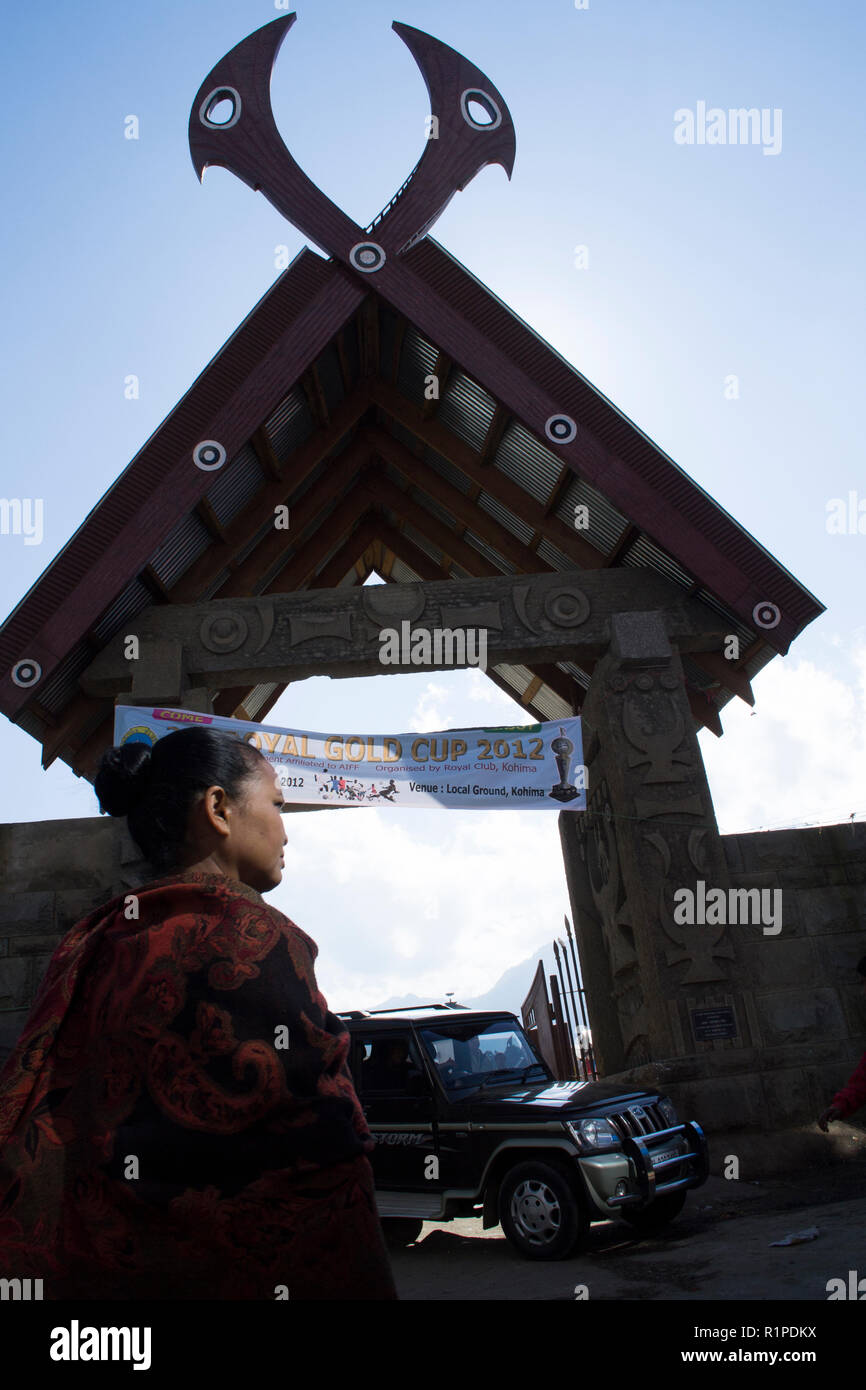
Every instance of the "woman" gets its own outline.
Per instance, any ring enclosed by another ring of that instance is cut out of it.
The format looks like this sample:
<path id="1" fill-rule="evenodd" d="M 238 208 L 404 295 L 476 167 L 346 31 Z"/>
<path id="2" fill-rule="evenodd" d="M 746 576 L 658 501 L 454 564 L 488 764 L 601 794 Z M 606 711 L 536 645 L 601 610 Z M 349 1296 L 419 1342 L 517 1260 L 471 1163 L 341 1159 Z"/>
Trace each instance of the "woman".
<path id="1" fill-rule="evenodd" d="M 368 1154 L 374 1146 L 347 1068 L 349 1034 L 319 993 L 314 974 L 315 942 L 260 896 L 281 882 L 285 835 L 279 778 L 262 754 L 245 742 L 202 725 L 166 735 L 152 747 L 132 742 L 104 753 L 94 785 L 101 810 L 128 817 L 129 831 L 159 878 L 96 909 L 68 932 L 53 956 L 17 1045 L 0 1076 L 0 1274 L 42 1279 L 45 1299 L 396 1299 L 396 1294 L 376 1208 Z"/>

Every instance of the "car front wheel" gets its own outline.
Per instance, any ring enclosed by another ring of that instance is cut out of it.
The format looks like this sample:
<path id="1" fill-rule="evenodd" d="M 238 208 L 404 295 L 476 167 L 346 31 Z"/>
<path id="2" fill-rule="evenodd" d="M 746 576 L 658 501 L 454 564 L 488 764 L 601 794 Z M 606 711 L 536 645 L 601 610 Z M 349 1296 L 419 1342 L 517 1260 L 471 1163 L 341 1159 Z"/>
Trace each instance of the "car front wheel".
<path id="1" fill-rule="evenodd" d="M 531 1160 L 520 1164 L 508 1172 L 502 1182 L 499 1197 L 499 1219 L 507 1239 L 523 1257 L 531 1259 L 562 1259 L 570 1254 L 588 1228 L 589 1220 L 573 1179 L 561 1166 L 548 1162 Z"/>

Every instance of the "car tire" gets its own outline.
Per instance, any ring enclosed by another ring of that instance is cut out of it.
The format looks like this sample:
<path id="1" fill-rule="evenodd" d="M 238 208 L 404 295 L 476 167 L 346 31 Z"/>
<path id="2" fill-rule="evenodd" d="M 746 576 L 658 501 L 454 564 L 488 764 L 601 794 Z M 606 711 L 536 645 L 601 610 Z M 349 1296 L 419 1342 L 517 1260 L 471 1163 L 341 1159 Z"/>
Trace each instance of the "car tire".
<path id="1" fill-rule="evenodd" d="M 422 1230 L 423 1224 L 422 1219 L 406 1218 L 381 1218 L 381 1223 L 386 1245 L 396 1248 L 411 1245 L 416 1241 Z"/>
<path id="2" fill-rule="evenodd" d="M 648 1233 L 662 1229 L 677 1217 L 685 1204 L 687 1193 L 686 1188 L 676 1192 L 660 1196 L 645 1208 L 621 1211 L 621 1217 L 639 1232 Z"/>
<path id="3" fill-rule="evenodd" d="M 566 1258 L 575 1248 L 588 1229 L 589 1219 L 575 1178 L 565 1167 L 550 1161 L 530 1160 L 519 1164 L 507 1172 L 500 1186 L 498 1209 L 500 1223 L 507 1239 L 523 1257 L 535 1260 L 553 1260 Z"/>

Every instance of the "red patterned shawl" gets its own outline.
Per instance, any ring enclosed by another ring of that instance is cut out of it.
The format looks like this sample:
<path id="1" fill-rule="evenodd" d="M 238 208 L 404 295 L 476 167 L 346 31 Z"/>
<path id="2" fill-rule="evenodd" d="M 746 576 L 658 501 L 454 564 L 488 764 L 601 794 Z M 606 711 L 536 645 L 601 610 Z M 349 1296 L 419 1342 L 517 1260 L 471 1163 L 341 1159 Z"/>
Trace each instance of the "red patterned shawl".
<path id="1" fill-rule="evenodd" d="M 223 875 L 188 872 L 154 881 L 135 891 L 139 917 L 130 917 L 130 894 L 117 896 L 72 927 L 55 951 L 16 1046 L 0 1076 L 0 1277 L 44 1277 L 47 1297 L 273 1297 L 276 1284 L 310 1297 L 394 1297 L 365 1155 L 374 1148 L 347 1066 L 349 1035 L 317 989 L 313 966 L 318 947 L 307 935 L 251 888 Z M 368 1285 L 366 1292 L 351 1292 L 353 1277 Z"/>

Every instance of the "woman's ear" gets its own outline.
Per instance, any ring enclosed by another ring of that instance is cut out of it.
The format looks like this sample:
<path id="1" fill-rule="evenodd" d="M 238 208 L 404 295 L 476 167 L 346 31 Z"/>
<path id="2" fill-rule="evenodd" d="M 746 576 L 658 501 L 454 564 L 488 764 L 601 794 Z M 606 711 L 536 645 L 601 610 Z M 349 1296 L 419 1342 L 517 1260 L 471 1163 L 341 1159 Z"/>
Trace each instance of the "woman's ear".
<path id="1" fill-rule="evenodd" d="M 204 817 L 209 828 L 224 837 L 229 836 L 231 829 L 230 821 L 231 811 L 224 788 L 218 785 L 214 785 L 206 789 L 197 808 Z"/>

